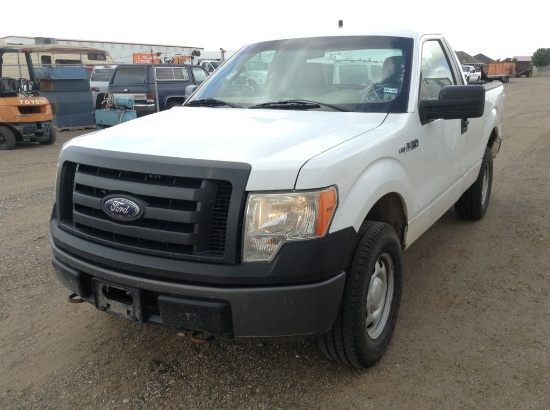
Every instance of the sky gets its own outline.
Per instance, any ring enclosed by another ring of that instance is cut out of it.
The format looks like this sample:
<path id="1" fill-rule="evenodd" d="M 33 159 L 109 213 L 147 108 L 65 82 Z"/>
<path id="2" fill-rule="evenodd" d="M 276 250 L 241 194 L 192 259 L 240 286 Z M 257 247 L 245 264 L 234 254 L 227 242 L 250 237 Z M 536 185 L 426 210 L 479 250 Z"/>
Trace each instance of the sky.
<path id="1" fill-rule="evenodd" d="M 63 39 L 197 47 L 206 50 L 238 50 L 241 46 L 259 40 L 321 33 L 338 28 L 338 21 L 343 20 L 343 31 L 377 28 L 427 30 L 441 33 L 448 39 L 455 51 L 463 51 L 473 56 L 480 53 L 495 60 L 518 56 L 531 56 L 538 48 L 550 48 L 550 33 L 547 14 L 535 7 L 487 1 L 459 2 L 420 0 L 363 1 L 359 0 L 208 0 L 192 2 L 181 2 L 166 0 L 132 2 L 112 0 L 93 0 L 86 2 L 59 0 L 40 1 L 26 0 L 24 10 L 13 1 L 5 2 L 0 37 L 16 36 L 27 37 L 50 37 Z"/>

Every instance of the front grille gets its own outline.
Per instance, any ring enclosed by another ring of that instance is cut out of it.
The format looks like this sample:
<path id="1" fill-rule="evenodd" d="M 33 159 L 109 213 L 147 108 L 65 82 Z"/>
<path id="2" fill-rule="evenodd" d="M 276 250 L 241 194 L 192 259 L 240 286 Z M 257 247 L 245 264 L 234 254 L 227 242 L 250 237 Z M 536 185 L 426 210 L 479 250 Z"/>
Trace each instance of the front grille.
<path id="1" fill-rule="evenodd" d="M 58 209 L 62 228 L 87 240 L 123 250 L 177 259 L 203 260 L 225 262 L 235 262 L 237 255 L 238 232 L 236 228 L 244 195 L 244 181 L 239 177 L 237 184 L 242 192 L 235 194 L 232 180 L 190 177 L 178 175 L 173 172 L 162 174 L 90 165 L 66 161 L 63 165 L 58 197 Z M 102 200 L 108 195 L 120 195 L 136 199 L 144 209 L 143 217 L 132 221 L 118 221 L 102 210 Z M 223 170 L 217 170 L 216 175 L 224 175 Z M 231 179 L 235 174 L 230 171 L 227 176 Z M 227 227 L 232 226 L 230 236 Z"/>

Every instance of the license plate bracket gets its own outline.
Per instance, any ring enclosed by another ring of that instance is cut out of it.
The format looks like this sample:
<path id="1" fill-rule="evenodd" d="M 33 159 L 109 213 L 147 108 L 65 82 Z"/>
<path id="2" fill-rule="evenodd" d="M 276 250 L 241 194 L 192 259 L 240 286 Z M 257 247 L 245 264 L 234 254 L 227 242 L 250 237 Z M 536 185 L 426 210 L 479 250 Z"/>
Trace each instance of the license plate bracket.
<path id="1" fill-rule="evenodd" d="M 141 303 L 141 295 L 140 290 L 108 282 L 93 278 L 92 280 L 95 298 L 96 308 L 107 313 L 130 320 L 134 322 L 143 322 Z"/>

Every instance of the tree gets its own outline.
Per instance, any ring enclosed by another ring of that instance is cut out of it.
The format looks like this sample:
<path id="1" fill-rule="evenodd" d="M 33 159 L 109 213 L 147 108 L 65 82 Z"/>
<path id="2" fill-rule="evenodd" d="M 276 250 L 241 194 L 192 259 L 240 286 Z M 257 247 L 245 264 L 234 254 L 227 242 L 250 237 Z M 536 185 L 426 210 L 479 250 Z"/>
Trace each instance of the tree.
<path id="1" fill-rule="evenodd" d="M 541 67 L 549 66 L 550 64 L 550 48 L 540 48 L 533 54 L 532 58 L 532 62 L 534 66 Z"/>

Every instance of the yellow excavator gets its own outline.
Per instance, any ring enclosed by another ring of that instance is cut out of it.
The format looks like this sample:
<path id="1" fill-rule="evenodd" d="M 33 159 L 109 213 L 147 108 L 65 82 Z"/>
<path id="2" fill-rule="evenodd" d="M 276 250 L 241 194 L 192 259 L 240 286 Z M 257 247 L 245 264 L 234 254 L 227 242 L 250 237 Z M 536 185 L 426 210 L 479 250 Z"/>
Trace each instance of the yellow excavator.
<path id="1" fill-rule="evenodd" d="M 56 139 L 56 133 L 51 124 L 53 118 L 51 106 L 47 98 L 40 96 L 38 85 L 29 49 L 15 47 L 0 47 L 0 150 L 11 150 L 19 143 L 26 143 L 37 142 L 44 145 L 49 145 L 54 143 Z"/>

